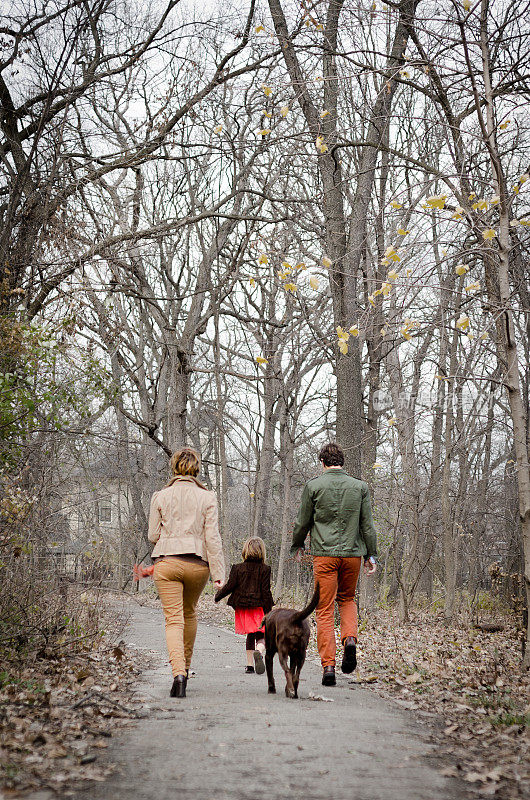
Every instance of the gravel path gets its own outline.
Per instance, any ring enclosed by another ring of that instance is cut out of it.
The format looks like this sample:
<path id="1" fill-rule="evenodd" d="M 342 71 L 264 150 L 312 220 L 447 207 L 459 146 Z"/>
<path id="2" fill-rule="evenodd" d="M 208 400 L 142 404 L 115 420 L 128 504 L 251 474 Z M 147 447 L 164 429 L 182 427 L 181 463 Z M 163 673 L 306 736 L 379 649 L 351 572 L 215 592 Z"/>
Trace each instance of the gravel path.
<path id="1" fill-rule="evenodd" d="M 165 645 L 161 611 L 130 604 L 131 617 L 124 638 L 128 644 L 152 650 L 155 666 L 144 674 L 134 700 L 147 705 L 148 717 L 118 733 L 103 756 L 118 765 L 115 773 L 107 781 L 71 795 L 79 800 L 196 800 L 285 800 L 430 800 L 434 797 L 449 800 L 465 797 L 465 790 L 457 781 L 443 777 L 432 757 L 429 722 L 351 683 L 340 673 L 337 688 L 321 687 L 319 665 L 307 662 L 301 674 L 300 701 L 286 699 L 283 693 L 284 679 L 275 658 L 278 695 L 267 695 L 266 676 L 245 675 L 243 639 L 222 628 L 204 624 L 199 625 L 193 666 L 197 674 L 188 681 L 188 698 L 181 700 L 168 698 L 171 681 Z M 330 702 L 311 700 L 311 695 L 334 699 Z"/>

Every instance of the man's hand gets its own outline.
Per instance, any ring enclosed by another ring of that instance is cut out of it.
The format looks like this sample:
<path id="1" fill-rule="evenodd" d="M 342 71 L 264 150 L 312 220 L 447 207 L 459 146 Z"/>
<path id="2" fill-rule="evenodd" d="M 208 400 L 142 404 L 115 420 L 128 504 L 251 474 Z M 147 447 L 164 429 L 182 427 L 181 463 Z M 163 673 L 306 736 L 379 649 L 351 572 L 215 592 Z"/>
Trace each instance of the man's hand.
<path id="1" fill-rule="evenodd" d="M 299 548 L 294 555 L 293 558 L 295 562 L 300 563 L 302 562 L 303 552 L 304 554 L 304 548 Z"/>
<path id="2" fill-rule="evenodd" d="M 373 562 L 369 560 L 367 560 L 364 565 L 364 570 L 366 575 L 372 575 L 376 572 L 377 568 L 377 565 L 375 561 Z"/>

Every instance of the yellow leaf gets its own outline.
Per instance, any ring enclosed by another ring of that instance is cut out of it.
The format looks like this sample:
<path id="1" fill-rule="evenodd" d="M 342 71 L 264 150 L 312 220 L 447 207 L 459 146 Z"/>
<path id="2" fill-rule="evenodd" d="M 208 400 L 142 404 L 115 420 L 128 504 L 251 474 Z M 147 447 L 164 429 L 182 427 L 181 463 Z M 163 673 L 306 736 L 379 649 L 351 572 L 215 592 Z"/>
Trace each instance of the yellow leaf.
<path id="1" fill-rule="evenodd" d="M 499 126 L 501 130 L 506 130 L 509 124 L 510 124 L 510 120 L 509 119 L 505 121 Z"/>
<path id="2" fill-rule="evenodd" d="M 435 195 L 430 197 L 426 199 L 427 206 L 433 209 L 443 210 L 445 206 L 445 202 L 447 198 L 447 195 Z"/>
<path id="3" fill-rule="evenodd" d="M 479 282 L 475 282 L 465 287 L 465 291 L 467 292 L 471 292 L 473 293 L 479 291 L 481 287 Z"/>
<path id="4" fill-rule="evenodd" d="M 372 469 L 382 468 L 382 465 L 380 463 L 376 462 L 372 465 Z"/>
<path id="5" fill-rule="evenodd" d="M 289 291 L 294 294 L 297 290 L 296 284 L 292 283 L 285 283 L 283 287 L 285 291 L 289 292 Z"/>
<path id="6" fill-rule="evenodd" d="M 270 129 L 261 129 L 257 131 L 258 135 L 265 136 L 271 133 Z"/>
<path id="7" fill-rule="evenodd" d="M 359 334 L 359 330 L 358 326 L 351 326 L 349 330 L 349 332 L 352 336 L 353 337 L 357 337 Z"/>
<path id="8" fill-rule="evenodd" d="M 479 199 L 474 203 L 472 205 L 472 209 L 477 210 L 487 210 L 488 206 L 488 204 L 487 200 L 483 199 Z"/>
<path id="9" fill-rule="evenodd" d="M 514 184 L 512 188 L 515 194 L 519 194 L 520 188 L 518 184 Z"/>
<path id="10" fill-rule="evenodd" d="M 400 203 L 394 200 L 395 201 L 391 201 L 390 205 L 395 209 L 397 210 L 403 207 L 403 204 Z"/>
<path id="11" fill-rule="evenodd" d="M 490 241 L 495 238 L 497 234 L 495 230 L 490 228 L 483 231 L 482 234 L 484 240 L 488 240 Z"/>
<path id="12" fill-rule="evenodd" d="M 265 111 L 263 112 L 263 116 L 270 119 L 271 117 L 272 119 L 272 113 Z"/>
<path id="13" fill-rule="evenodd" d="M 261 87 L 265 95 L 268 97 L 272 95 L 272 88 L 263 84 L 262 85 Z"/>
<path id="14" fill-rule="evenodd" d="M 476 197 L 476 193 L 475 192 L 471 192 L 468 197 L 469 200 L 471 200 L 475 198 Z"/>
<path id="15" fill-rule="evenodd" d="M 265 29 L 263 25 L 257 25 L 255 28 L 255 32 L 258 33 L 265 31 Z"/>
<path id="16" fill-rule="evenodd" d="M 500 197 L 497 195 L 495 195 L 491 197 L 489 201 L 492 206 L 497 205 L 500 201 Z"/>
<path id="17" fill-rule="evenodd" d="M 388 330 L 384 327 L 383 326 L 380 330 L 380 334 L 383 338 L 386 335 L 387 331 Z"/>
<path id="18" fill-rule="evenodd" d="M 286 118 L 288 116 L 289 112 L 290 111 L 289 106 L 285 105 L 281 107 L 280 111 L 280 115 L 284 118 Z"/>
<path id="19" fill-rule="evenodd" d="M 522 185 L 523 184 L 530 178 L 529 174 L 525 173 L 520 176 L 519 181 Z"/>
<path id="20" fill-rule="evenodd" d="M 381 291 L 384 297 L 387 297 L 390 293 L 392 288 L 392 284 L 391 283 L 387 281 L 382 284 Z"/>
<path id="21" fill-rule="evenodd" d="M 268 258 L 266 254 L 262 253 L 259 257 L 258 260 L 258 264 L 262 265 L 263 264 L 268 264 Z"/>
<path id="22" fill-rule="evenodd" d="M 400 76 L 405 79 L 410 78 L 410 72 L 407 70 L 403 69 L 401 70 L 400 71 Z"/>
<path id="23" fill-rule="evenodd" d="M 261 365 L 269 363 L 267 359 L 261 356 L 257 356 L 256 358 L 256 362 Z"/>
<path id="24" fill-rule="evenodd" d="M 214 133 L 219 134 L 221 133 L 223 129 L 223 125 L 222 124 L 218 124 L 213 130 Z"/>
<path id="25" fill-rule="evenodd" d="M 331 113 L 327 110 L 323 110 L 320 114 L 320 118 L 323 119 Z"/>
<path id="26" fill-rule="evenodd" d="M 439 380 L 443 380 L 448 381 L 448 378 L 445 376 L 438 374 L 436 374 L 435 377 L 436 378 Z"/>
<path id="27" fill-rule="evenodd" d="M 283 260 L 282 265 L 286 270 L 291 271 L 292 269 L 292 267 L 289 262 Z"/>
<path id="28" fill-rule="evenodd" d="M 303 270 L 307 269 L 307 268 L 304 262 L 300 262 L 295 265 L 295 269 L 300 270 L 298 269 Z"/>
<path id="29" fill-rule="evenodd" d="M 406 326 L 405 326 L 401 328 L 401 334 L 407 341 L 411 339 L 411 338 L 410 334 L 409 334 Z"/>
<path id="30" fill-rule="evenodd" d="M 322 155 L 323 154 L 328 151 L 328 148 L 326 144 L 325 145 L 324 137 L 319 135 L 316 139 L 315 143 L 316 147 Z"/>
<path id="31" fill-rule="evenodd" d="M 328 268 L 331 267 L 332 263 L 331 259 L 328 258 L 330 257 L 324 256 L 322 259 L 322 263 L 324 267 Z"/>
<path id="32" fill-rule="evenodd" d="M 513 227 L 515 227 L 519 225 L 520 224 L 519 220 L 515 219 L 514 219 L 510 222 L 510 226 Z"/>
<path id="33" fill-rule="evenodd" d="M 465 11 L 469 12 L 471 8 L 471 1 L 469 0 L 463 0 L 463 7 Z"/>
<path id="34" fill-rule="evenodd" d="M 404 236 L 409 234 L 411 232 L 408 230 L 406 230 L 400 227 L 397 230 L 398 235 Z"/>
<path id="35" fill-rule="evenodd" d="M 462 314 L 459 318 L 456 323 L 456 327 L 463 331 L 467 330 L 469 326 L 469 318 L 466 314 Z"/>
<path id="36" fill-rule="evenodd" d="M 388 423 L 387 423 L 390 427 L 396 424 L 396 419 L 393 417 L 391 417 L 388 421 Z"/>
<path id="37" fill-rule="evenodd" d="M 375 306 L 376 302 L 375 304 L 374 294 L 372 294 L 368 296 L 368 301 L 372 304 L 370 305 Z"/>
<path id="38" fill-rule="evenodd" d="M 339 349 L 342 354 L 346 355 L 348 351 L 348 346 L 347 341 L 343 339 L 339 339 L 338 344 Z"/>
<path id="39" fill-rule="evenodd" d="M 319 282 L 317 278 L 313 276 L 309 279 L 309 283 L 311 287 L 312 288 L 316 291 L 319 287 Z"/>
<path id="40" fill-rule="evenodd" d="M 465 264 L 461 263 L 455 267 L 455 272 L 458 276 L 462 276 L 468 272 L 469 270 L 469 266 Z"/>
<path id="41" fill-rule="evenodd" d="M 320 23 L 319 23 L 315 26 L 316 28 L 316 30 L 322 31 L 324 30 L 324 26 Z"/>
<path id="42" fill-rule="evenodd" d="M 398 262 L 400 261 L 400 257 L 397 252 L 394 248 L 393 246 L 389 246 L 385 252 L 384 256 L 384 260 L 385 259 L 393 261 Z"/>
<path id="43" fill-rule="evenodd" d="M 390 270 L 387 275 L 387 281 L 391 281 L 396 280 L 399 276 L 399 274 L 394 270 Z"/>
<path id="44" fill-rule="evenodd" d="M 481 333 L 479 338 L 482 340 L 485 340 L 489 338 L 489 334 L 488 331 L 485 331 Z"/>
<path id="45" fill-rule="evenodd" d="M 255 287 L 256 286 L 256 282 L 254 278 L 252 277 L 251 277 L 249 282 L 250 282 L 251 287 Z"/>

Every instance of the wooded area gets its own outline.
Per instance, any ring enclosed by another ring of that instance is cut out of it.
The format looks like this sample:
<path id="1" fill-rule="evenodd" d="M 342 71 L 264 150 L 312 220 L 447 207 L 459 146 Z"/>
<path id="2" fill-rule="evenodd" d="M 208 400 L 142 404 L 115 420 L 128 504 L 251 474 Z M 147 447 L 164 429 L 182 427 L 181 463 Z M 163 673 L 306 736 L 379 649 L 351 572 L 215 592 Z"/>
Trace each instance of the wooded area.
<path id="1" fill-rule="evenodd" d="M 57 631 L 56 611 L 42 612 L 45 596 L 54 610 L 67 579 L 131 588 L 132 565 L 149 557 L 146 516 L 150 495 L 167 480 L 167 455 L 186 442 L 202 452 L 205 479 L 218 494 L 225 555 L 234 562 L 249 531 L 265 537 L 278 598 L 305 578 L 287 556 L 302 486 L 316 471 L 319 445 L 335 438 L 346 452 L 348 470 L 371 485 L 381 567 L 375 587 L 362 597 L 363 606 L 396 601 L 406 621 L 418 603 L 441 610 L 447 623 L 461 612 L 493 622 L 492 597 L 509 607 L 524 644 L 530 588 L 530 302 L 529 231 L 529 9 L 527 0 L 433 0 L 224 3 L 195 8 L 183 0 L 145 4 L 114 0 L 14 0 L 4 3 L 0 24 L 1 177 L 0 181 L 1 469 L 2 640 L 22 649 L 47 643 Z"/>

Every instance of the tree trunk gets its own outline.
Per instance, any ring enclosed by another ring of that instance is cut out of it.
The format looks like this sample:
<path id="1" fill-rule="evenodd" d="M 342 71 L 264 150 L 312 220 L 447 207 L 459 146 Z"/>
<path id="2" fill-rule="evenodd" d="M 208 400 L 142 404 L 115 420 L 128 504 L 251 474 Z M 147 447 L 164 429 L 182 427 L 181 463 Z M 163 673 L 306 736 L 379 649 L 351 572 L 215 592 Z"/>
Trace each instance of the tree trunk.
<path id="1" fill-rule="evenodd" d="M 290 542 L 290 536 L 292 528 L 291 507 L 291 499 L 292 481 L 294 462 L 294 448 L 292 440 L 288 430 L 288 423 L 284 427 L 285 434 L 281 439 L 281 450 L 284 455 L 283 505 L 282 514 L 280 548 L 275 589 L 276 599 L 282 595 L 283 588 L 285 569 Z"/>
<path id="2" fill-rule="evenodd" d="M 524 574 L 527 610 L 530 606 L 530 471 L 527 424 L 524 401 L 522 395 L 518 362 L 518 353 L 513 316 L 510 280 L 510 260 L 512 249 L 510 226 L 509 203 L 506 181 L 496 141 L 496 130 L 491 79 L 487 25 L 489 5 L 488 0 L 481 0 L 481 48 L 485 94 L 486 120 L 482 116 L 481 101 L 475 86 L 475 105 L 489 153 L 494 188 L 500 198 L 499 207 L 499 231 L 497 252 L 492 248 L 486 251 L 485 263 L 486 271 L 497 273 L 486 282 L 490 290 L 498 285 L 499 300 L 496 318 L 498 357 L 503 372 L 513 426 L 513 440 L 517 463 L 517 477 L 519 509 L 525 568 Z M 523 663 L 526 668 L 530 668 L 530 647 L 526 646 Z M 526 643 L 530 641 L 530 617 L 527 613 Z M 492 304 L 498 298 L 492 296 Z"/>

